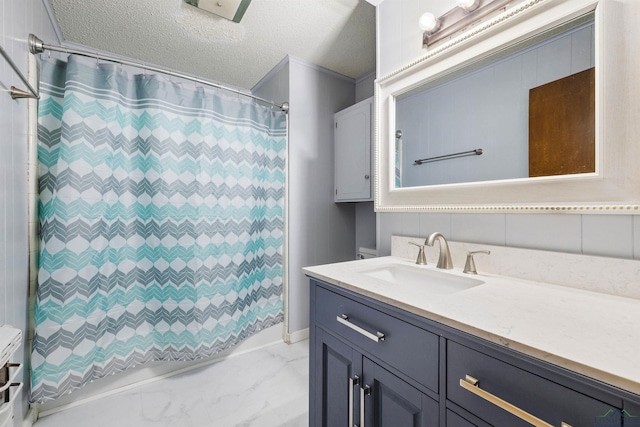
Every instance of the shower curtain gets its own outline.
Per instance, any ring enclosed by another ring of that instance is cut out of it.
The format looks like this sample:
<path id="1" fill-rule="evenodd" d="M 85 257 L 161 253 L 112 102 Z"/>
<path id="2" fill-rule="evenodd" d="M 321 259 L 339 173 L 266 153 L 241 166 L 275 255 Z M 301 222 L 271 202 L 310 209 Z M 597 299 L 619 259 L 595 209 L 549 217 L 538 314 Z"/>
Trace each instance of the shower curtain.
<path id="1" fill-rule="evenodd" d="M 93 60 L 72 56 L 66 61 L 43 59 L 38 123 L 40 245 L 39 271 L 32 359 L 31 402 L 46 402 L 76 390 L 88 382 L 153 360 L 183 361 L 209 357 L 238 343 L 251 334 L 283 321 L 282 266 L 286 115 L 235 96 L 228 96 L 190 84 L 178 84 L 158 75 L 130 74 L 117 65 L 98 64 Z"/>

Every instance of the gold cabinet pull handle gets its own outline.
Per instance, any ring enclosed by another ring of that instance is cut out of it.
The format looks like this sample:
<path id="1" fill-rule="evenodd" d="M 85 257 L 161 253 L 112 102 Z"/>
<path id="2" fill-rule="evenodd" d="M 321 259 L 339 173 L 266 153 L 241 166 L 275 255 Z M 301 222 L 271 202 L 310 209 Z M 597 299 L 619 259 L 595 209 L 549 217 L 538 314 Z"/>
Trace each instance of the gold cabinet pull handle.
<path id="1" fill-rule="evenodd" d="M 552 425 L 538 418 L 527 412 L 504 400 L 486 391 L 479 388 L 479 381 L 475 378 L 467 374 L 464 379 L 460 379 L 460 386 L 466 390 L 489 402 L 510 413 L 536 427 L 553 427 Z M 561 427 L 571 427 L 570 425 L 563 422 Z"/>

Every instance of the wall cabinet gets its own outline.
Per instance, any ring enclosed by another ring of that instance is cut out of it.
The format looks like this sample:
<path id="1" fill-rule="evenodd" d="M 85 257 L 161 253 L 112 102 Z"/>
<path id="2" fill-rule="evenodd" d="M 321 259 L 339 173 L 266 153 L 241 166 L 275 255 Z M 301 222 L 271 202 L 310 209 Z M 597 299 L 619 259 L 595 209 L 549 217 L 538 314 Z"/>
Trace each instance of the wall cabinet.
<path id="1" fill-rule="evenodd" d="M 417 426 L 478 427 L 499 426 L 522 427 L 534 425 L 563 427 L 600 426 L 640 426 L 640 396 L 613 387 L 489 342 L 330 284 L 311 279 L 310 427 Z"/>
<path id="2" fill-rule="evenodd" d="M 372 178 L 371 157 L 372 135 L 372 112 L 373 98 L 369 98 L 335 114 L 334 118 L 335 170 L 335 202 L 372 201 Z"/>

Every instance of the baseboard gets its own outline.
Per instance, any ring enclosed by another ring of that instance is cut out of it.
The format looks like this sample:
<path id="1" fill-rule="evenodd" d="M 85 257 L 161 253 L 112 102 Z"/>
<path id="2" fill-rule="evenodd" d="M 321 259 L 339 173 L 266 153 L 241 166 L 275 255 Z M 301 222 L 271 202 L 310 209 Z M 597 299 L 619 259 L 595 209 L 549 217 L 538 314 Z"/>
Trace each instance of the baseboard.
<path id="1" fill-rule="evenodd" d="M 38 411 L 37 406 L 35 406 L 30 408 L 25 418 L 22 423 L 22 427 L 31 427 L 34 425 L 38 418 Z"/>
<path id="2" fill-rule="evenodd" d="M 285 341 L 287 344 L 291 344 L 302 341 L 309 338 L 309 328 L 308 328 L 298 331 L 293 331 L 295 332 L 285 334 Z"/>

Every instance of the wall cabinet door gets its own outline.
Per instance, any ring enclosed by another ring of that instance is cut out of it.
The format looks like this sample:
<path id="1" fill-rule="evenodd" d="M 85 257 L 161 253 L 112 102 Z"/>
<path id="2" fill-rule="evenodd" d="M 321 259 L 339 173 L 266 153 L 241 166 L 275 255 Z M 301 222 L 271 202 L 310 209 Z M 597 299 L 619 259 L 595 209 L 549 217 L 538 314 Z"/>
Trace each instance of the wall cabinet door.
<path id="1" fill-rule="evenodd" d="M 358 201 L 372 201 L 371 147 L 372 143 L 372 97 L 335 114 L 335 136 L 334 140 L 335 148 L 335 202 Z"/>

